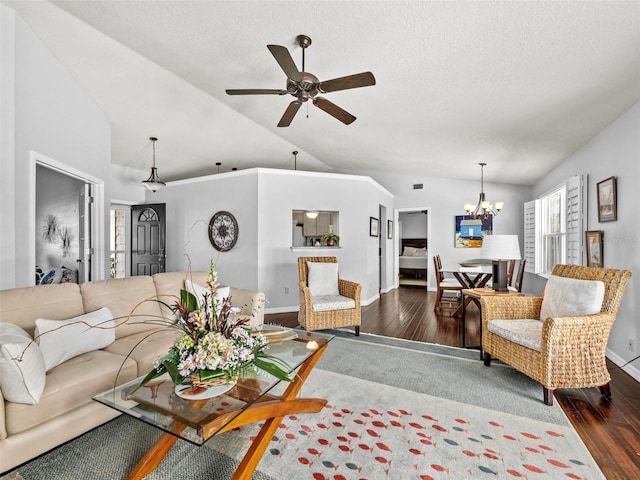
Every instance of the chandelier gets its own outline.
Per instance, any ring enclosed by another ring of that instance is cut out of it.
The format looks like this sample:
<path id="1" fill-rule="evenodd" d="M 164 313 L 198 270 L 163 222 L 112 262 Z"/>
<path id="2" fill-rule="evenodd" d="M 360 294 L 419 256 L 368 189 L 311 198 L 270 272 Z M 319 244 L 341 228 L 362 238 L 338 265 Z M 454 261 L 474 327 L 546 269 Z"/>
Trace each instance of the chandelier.
<path id="1" fill-rule="evenodd" d="M 150 175 L 148 179 L 142 182 L 147 188 L 153 192 L 155 192 L 166 185 L 165 182 L 161 181 L 157 174 L 157 170 L 155 164 L 155 143 L 158 139 L 155 137 L 148 138 L 152 141 L 153 149 L 153 162 Z"/>
<path id="2" fill-rule="evenodd" d="M 467 212 L 467 216 L 469 216 L 473 219 L 486 219 L 492 215 L 497 215 L 501 210 L 503 208 L 504 202 L 495 202 L 495 206 L 486 200 L 484 191 L 483 178 L 483 169 L 486 163 L 478 163 L 481 167 L 481 191 L 479 195 L 479 200 L 476 206 L 470 203 L 466 203 L 464 206 L 465 211 Z"/>

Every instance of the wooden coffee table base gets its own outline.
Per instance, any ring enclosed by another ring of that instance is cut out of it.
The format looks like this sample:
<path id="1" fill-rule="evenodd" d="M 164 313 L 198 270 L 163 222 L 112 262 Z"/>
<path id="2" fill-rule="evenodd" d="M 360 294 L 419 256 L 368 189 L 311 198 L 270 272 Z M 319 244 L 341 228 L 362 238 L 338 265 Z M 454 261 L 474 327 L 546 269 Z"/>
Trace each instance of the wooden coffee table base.
<path id="1" fill-rule="evenodd" d="M 262 399 L 239 414 L 232 412 L 219 418 L 209 428 L 216 431 L 216 435 L 251 423 L 266 420 L 238 467 L 231 480 L 250 480 L 255 470 L 284 416 L 293 414 L 306 413 L 318 413 L 325 405 L 328 400 L 317 398 L 296 398 L 310 373 L 328 346 L 328 342 L 302 364 L 295 377 L 280 397 L 265 395 Z M 180 437 L 166 432 L 161 436 L 143 457 L 129 474 L 126 480 L 139 480 L 155 470 Z"/>

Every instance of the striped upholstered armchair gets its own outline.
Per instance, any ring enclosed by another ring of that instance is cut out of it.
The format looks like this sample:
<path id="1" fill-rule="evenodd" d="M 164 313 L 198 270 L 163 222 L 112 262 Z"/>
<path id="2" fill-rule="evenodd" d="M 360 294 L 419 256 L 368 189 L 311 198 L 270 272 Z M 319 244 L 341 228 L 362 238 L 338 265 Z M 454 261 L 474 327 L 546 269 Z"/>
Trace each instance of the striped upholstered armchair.
<path id="1" fill-rule="evenodd" d="M 605 352 L 610 331 L 616 317 L 625 287 L 631 275 L 631 271 L 570 265 L 556 265 L 547 283 L 543 297 L 506 297 L 494 296 L 482 298 L 482 344 L 484 351 L 484 363 L 489 367 L 492 355 L 542 384 L 544 401 L 548 405 L 553 405 L 553 390 L 557 388 L 576 388 L 599 387 L 602 394 L 611 397 L 610 378 L 605 361 Z M 579 314 L 570 314 L 571 309 L 582 310 Z M 590 302 L 591 312 L 584 312 Z M 575 282 L 567 279 L 582 280 L 586 282 Z"/>
<path id="2" fill-rule="evenodd" d="M 300 303 L 299 307 L 298 322 L 308 331 L 354 326 L 356 336 L 358 336 L 361 323 L 361 284 L 339 278 L 337 269 L 338 265 L 336 257 L 298 257 Z"/>

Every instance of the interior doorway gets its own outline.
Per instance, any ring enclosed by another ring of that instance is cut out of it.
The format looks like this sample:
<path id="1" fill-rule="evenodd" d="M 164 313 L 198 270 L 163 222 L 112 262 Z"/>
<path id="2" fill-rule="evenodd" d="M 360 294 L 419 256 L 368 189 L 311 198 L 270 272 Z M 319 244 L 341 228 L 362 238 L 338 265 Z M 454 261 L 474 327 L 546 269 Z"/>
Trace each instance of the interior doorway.
<path id="1" fill-rule="evenodd" d="M 60 162 L 31 151 L 32 180 L 33 192 L 31 208 L 33 221 L 30 228 L 31 258 L 32 272 L 35 272 L 34 284 L 48 283 L 85 282 L 101 278 L 103 271 L 101 266 L 104 255 L 100 254 L 96 246 L 103 222 L 102 215 L 96 214 L 103 203 L 103 185 L 101 181 Z"/>
<path id="2" fill-rule="evenodd" d="M 428 289 L 430 268 L 429 264 L 430 226 L 430 207 L 416 207 L 414 208 L 396 209 L 396 217 L 398 224 L 398 238 L 394 245 L 397 261 L 396 275 L 398 280 L 398 286 L 405 287 L 419 287 Z"/>

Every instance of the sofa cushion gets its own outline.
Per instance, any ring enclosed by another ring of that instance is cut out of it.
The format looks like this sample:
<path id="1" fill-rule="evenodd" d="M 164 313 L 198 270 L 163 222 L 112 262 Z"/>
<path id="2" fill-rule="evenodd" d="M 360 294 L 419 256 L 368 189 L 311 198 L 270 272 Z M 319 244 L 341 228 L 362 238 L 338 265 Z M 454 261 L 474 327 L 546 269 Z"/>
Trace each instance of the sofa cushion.
<path id="1" fill-rule="evenodd" d="M 312 296 L 312 312 L 319 312 L 336 310 L 351 309 L 356 307 L 354 299 L 338 295 L 326 295 L 322 296 Z"/>
<path id="2" fill-rule="evenodd" d="M 488 321 L 488 330 L 493 333 L 512 342 L 537 351 L 541 352 L 541 346 L 542 322 L 536 319 L 511 319 L 509 320 L 497 319 Z"/>
<path id="3" fill-rule="evenodd" d="M 105 307 L 98 310 L 67 320 L 36 319 L 36 339 L 44 357 L 45 365 L 47 371 L 71 358 L 84 353 L 106 347 L 115 340 L 115 332 L 113 316 L 109 308 Z"/>
<path id="4" fill-rule="evenodd" d="M 125 357 L 128 356 L 137 363 L 137 376 L 145 375 L 155 366 L 154 362 L 166 354 L 175 341 L 178 336 L 183 335 L 180 329 L 167 327 L 152 332 L 148 331 L 127 336 L 117 340 L 103 350 Z"/>
<path id="5" fill-rule="evenodd" d="M 91 312 L 106 306 L 112 311 L 116 326 L 116 339 L 132 334 L 157 328 L 155 324 L 160 319 L 164 319 L 158 299 L 154 282 L 151 276 L 135 276 L 124 278 L 84 283 L 80 285 L 85 312 Z"/>
<path id="6" fill-rule="evenodd" d="M 4 398 L 11 402 L 28 404 L 32 405 L 38 403 L 45 386 L 45 365 L 44 358 L 39 348 L 26 331 L 14 324 L 0 321 L 0 389 Z"/>
<path id="7" fill-rule="evenodd" d="M 548 280 L 545 288 L 540 313 L 540 320 L 544 321 L 546 319 L 552 317 L 579 316 L 600 313 L 604 296 L 604 282 L 597 280 L 584 280 L 551 275 Z"/>
<path id="8" fill-rule="evenodd" d="M 339 295 L 338 280 L 338 263 L 312 262 L 307 262 L 308 270 L 308 286 L 311 292 L 312 296 L 316 296 Z"/>
<path id="9" fill-rule="evenodd" d="M 74 410 L 83 405 L 92 402 L 92 397 L 107 390 L 113 388 L 115 381 L 119 384 L 132 380 L 137 377 L 137 370 L 135 362 L 131 359 L 126 360 L 121 356 L 101 350 L 97 350 L 77 356 L 52 369 L 46 376 L 46 386 L 38 404 L 34 405 L 27 405 L 9 402 L 5 403 L 6 423 L 7 433 L 11 435 L 28 430 L 53 418 Z"/>
<path id="10" fill-rule="evenodd" d="M 33 335 L 34 331 L 36 318 L 63 319 L 71 318 L 85 313 L 79 285 L 75 284 L 52 285 L 18 288 L 0 291 L 0 321 L 10 322 L 23 328 L 29 335 Z"/>

